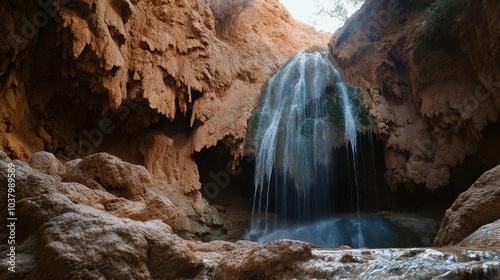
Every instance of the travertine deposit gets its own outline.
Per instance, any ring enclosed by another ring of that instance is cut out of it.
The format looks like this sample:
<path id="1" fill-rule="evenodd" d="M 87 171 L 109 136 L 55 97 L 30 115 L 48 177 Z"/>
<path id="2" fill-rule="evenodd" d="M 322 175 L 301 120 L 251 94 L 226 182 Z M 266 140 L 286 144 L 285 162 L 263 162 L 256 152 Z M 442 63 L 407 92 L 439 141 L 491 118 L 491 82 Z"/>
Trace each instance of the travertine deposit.
<path id="1" fill-rule="evenodd" d="M 366 101 L 385 146 L 385 161 L 395 187 L 399 185 L 423 185 L 433 190 L 446 186 L 453 175 L 451 169 L 475 157 L 474 166 L 480 169 L 479 173 L 470 169 L 460 169 L 455 172 L 471 176 L 470 180 L 499 163 L 500 150 L 496 144 L 500 140 L 498 126 L 500 106 L 500 32 L 499 1 L 470 1 L 390 0 L 378 1 L 368 0 L 360 11 L 351 17 L 344 27 L 336 32 L 330 43 L 330 51 L 334 59 L 343 70 L 343 75 L 348 82 L 364 91 Z"/>

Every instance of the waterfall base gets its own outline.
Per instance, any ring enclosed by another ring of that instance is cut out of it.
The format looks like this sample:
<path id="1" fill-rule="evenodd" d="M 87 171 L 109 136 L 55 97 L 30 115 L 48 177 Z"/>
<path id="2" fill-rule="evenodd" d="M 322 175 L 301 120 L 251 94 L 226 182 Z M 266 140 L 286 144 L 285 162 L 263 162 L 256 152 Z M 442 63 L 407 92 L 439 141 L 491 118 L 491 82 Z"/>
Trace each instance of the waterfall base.
<path id="1" fill-rule="evenodd" d="M 372 214 L 365 213 L 361 214 L 346 214 L 304 225 L 296 226 L 285 226 L 269 228 L 269 223 L 267 223 L 268 228 L 266 230 L 264 221 L 261 227 L 257 227 L 248 233 L 247 238 L 263 243 L 282 239 L 290 239 L 303 241 L 326 248 L 335 248 L 344 245 L 354 248 L 405 248 L 421 246 L 430 246 L 438 228 L 438 223 L 432 220 L 412 215 L 411 217 L 395 214 L 391 215 L 385 214 Z M 413 225 L 418 218 L 423 226 L 429 230 L 426 232 L 420 231 L 416 228 L 401 223 L 401 219 L 410 220 Z"/>

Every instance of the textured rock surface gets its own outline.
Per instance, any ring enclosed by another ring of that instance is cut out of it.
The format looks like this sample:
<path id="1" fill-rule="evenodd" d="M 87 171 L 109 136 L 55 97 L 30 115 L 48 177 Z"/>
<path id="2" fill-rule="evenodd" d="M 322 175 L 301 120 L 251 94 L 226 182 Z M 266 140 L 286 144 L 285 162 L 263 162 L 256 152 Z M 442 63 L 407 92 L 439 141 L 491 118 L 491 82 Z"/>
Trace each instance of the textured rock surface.
<path id="1" fill-rule="evenodd" d="M 60 179 L 63 174 L 64 174 L 65 170 L 64 166 L 61 163 L 53 154 L 46 152 L 37 152 L 30 157 L 27 162 L 31 167 L 43 173 L 51 176 L 57 178 L 55 179 Z"/>
<path id="2" fill-rule="evenodd" d="M 500 219 L 494 222 L 483 226 L 467 237 L 461 242 L 460 241 L 459 246 L 466 247 L 474 247 L 489 248 L 500 247 Z"/>
<path id="3" fill-rule="evenodd" d="M 121 218 L 127 218 L 138 221 L 161 220 L 170 226 L 176 233 L 186 237 L 203 237 L 209 239 L 215 238 L 211 235 L 222 236 L 227 230 L 227 223 L 217 210 L 209 205 L 199 194 L 188 197 L 181 193 L 175 192 L 169 193 L 161 190 L 168 189 L 168 186 L 153 184 L 150 180 L 150 175 L 144 167 L 124 162 L 116 157 L 103 153 L 98 153 L 79 160 L 74 160 L 66 163 L 66 173 L 62 174 L 64 183 L 57 174 L 50 176 L 30 167 L 27 163 L 20 161 L 13 161 L 16 165 L 16 200 L 39 196 L 43 194 L 60 193 L 76 204 L 89 206 L 95 209 L 106 212 Z M 60 162 L 52 156 L 46 155 L 42 157 L 30 157 L 30 165 L 39 166 L 49 158 L 55 166 L 61 166 Z M 0 182 L 7 187 L 7 162 L 2 160 L 0 164 Z M 6 207 L 7 197 L 5 192 L 0 195 L 0 206 Z"/>
<path id="4" fill-rule="evenodd" d="M 442 222 L 440 230 L 434 242 L 435 246 L 453 245 L 458 243 L 482 226 L 493 222 L 500 219 L 500 165 L 481 176 L 467 191 L 459 195 L 459 196 L 452 206 L 448 209 Z"/>
<path id="5" fill-rule="evenodd" d="M 483 172 L 499 163 L 499 149 L 487 142 L 499 142 L 498 132 L 491 135 L 486 131 L 487 126 L 498 128 L 500 101 L 500 48 L 498 43 L 500 35 L 500 18 L 497 12 L 500 6 L 499 1 L 431 1 L 427 0 L 413 1 L 377 1 L 369 0 L 347 23 L 344 28 L 336 32 L 330 43 L 330 51 L 334 59 L 343 71 L 346 80 L 362 90 L 385 146 L 385 162 L 394 183 L 402 182 L 408 185 L 424 185 L 430 189 L 438 189 L 450 181 L 450 169 L 460 164 L 470 155 L 479 156 Z"/>
<path id="6" fill-rule="evenodd" d="M 18 207 L 20 224 L 17 237 L 19 254 L 16 277 L 27 279 L 60 279 L 64 278 L 85 279 L 109 278 L 136 279 L 162 278 L 167 279 L 189 277 L 196 274 L 202 267 L 201 261 L 187 247 L 180 238 L 173 234 L 169 226 L 158 220 L 142 223 L 127 219 L 121 219 L 101 211 L 71 202 L 66 196 L 59 194 L 49 194 L 18 201 Z"/>
<path id="7" fill-rule="evenodd" d="M 92 189 L 97 189 L 107 191 L 112 193 L 119 197 L 124 197 L 128 199 L 140 199 L 146 195 L 146 190 L 147 186 L 151 185 L 151 178 L 149 173 L 144 167 L 135 165 L 125 162 L 114 156 L 104 153 L 97 153 L 84 158 L 85 159 L 79 159 L 66 163 L 66 171 L 63 177 L 63 181 L 68 182 L 77 182 L 87 186 Z"/>
<path id="8" fill-rule="evenodd" d="M 312 258 L 311 245 L 309 244 L 296 241 L 282 240 L 267 243 L 267 244 L 250 249 L 248 247 L 238 248 L 226 255 L 220 262 L 215 274 L 222 279 L 282 279 L 292 276 L 291 272 L 296 270 L 301 262 Z"/>
<path id="9" fill-rule="evenodd" d="M 0 98 L 5 105 L 0 108 L 0 146 L 13 158 L 25 159 L 37 151 L 46 150 L 65 160 L 80 158 L 96 152 L 107 152 L 130 162 L 147 166 L 155 181 L 167 182 L 168 188 L 187 194 L 200 189 L 199 176 L 192 154 L 221 142 L 231 147 L 228 152 L 238 157 L 249 117 L 260 92 L 261 87 L 270 74 L 299 50 L 314 45 L 326 46 L 329 35 L 316 32 L 311 28 L 294 21 L 277 0 L 257 0 L 234 21 L 227 36 L 220 36 L 216 31 L 217 23 L 206 1 L 121 1 L 62 0 L 45 10 L 33 1 L 8 1 L 0 8 L 0 29 L 8 40 L 0 41 Z M 34 23 L 18 22 L 24 16 L 29 22 L 38 12 L 48 19 L 31 33 L 26 33 Z"/>

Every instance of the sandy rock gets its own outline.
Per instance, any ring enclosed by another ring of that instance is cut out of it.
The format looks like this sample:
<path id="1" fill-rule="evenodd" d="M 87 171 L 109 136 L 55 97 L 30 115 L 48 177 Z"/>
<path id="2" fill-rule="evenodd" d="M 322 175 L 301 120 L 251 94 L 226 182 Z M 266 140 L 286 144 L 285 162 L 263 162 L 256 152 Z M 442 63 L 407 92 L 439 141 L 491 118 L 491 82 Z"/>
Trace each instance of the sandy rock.
<path id="1" fill-rule="evenodd" d="M 481 227 L 458 244 L 458 246 L 465 247 L 470 247 L 491 248 L 500 247 L 500 220 L 495 221 L 495 222 L 485 225 Z"/>
<path id="2" fill-rule="evenodd" d="M 175 225 L 177 214 L 177 210 L 175 206 L 167 197 L 155 195 L 151 195 L 140 201 L 134 201 L 126 199 L 122 197 L 117 197 L 105 191 L 91 189 L 81 184 L 73 182 L 74 183 L 62 183 L 58 191 L 70 199 L 74 204 L 86 205 L 98 210 L 104 211 L 118 217 L 131 219 L 139 221 L 146 221 L 159 219 L 171 226 Z"/>
<path id="3" fill-rule="evenodd" d="M 25 266 L 22 259 L 17 263 L 19 270 L 16 276 L 25 279 L 60 279 L 64 278 L 85 279 L 111 278 L 132 279 L 172 279 L 189 278 L 198 273 L 202 267 L 201 261 L 186 246 L 181 239 L 174 235 L 168 225 L 158 220 L 143 223 L 117 217 L 85 206 L 76 205 L 63 195 L 59 194 L 51 194 L 23 200 L 19 202 L 19 212 L 20 228 L 24 230 L 29 223 L 29 240 L 25 234 L 18 237 L 20 254 L 33 256 L 35 263 L 29 263 Z M 29 242 L 32 246 L 28 247 L 23 246 L 23 242 Z"/>
<path id="4" fill-rule="evenodd" d="M 286 274 L 295 268 L 299 263 L 312 258 L 311 245 L 303 242 L 287 240 L 279 240 L 248 250 L 250 249 L 244 247 L 232 251 L 222 259 L 215 273 L 216 276 L 221 279 L 282 279 L 291 276 Z"/>
<path id="5" fill-rule="evenodd" d="M 39 172 L 38 170 L 32 168 L 26 163 L 18 160 L 8 161 L 0 160 L 0 184 L 4 191 L 0 192 L 0 211 L 3 210 L 7 202 L 7 193 L 6 188 L 8 184 L 8 175 L 9 163 L 14 164 L 15 174 L 15 192 L 16 200 L 20 200 L 26 198 L 39 196 L 39 195 L 52 193 L 56 191 L 56 189 L 61 183 L 53 177 Z"/>
<path id="6" fill-rule="evenodd" d="M 500 219 L 500 165 L 483 174 L 466 192 L 460 194 L 449 210 L 447 210 L 434 244 L 436 246 L 455 245 L 482 226 L 493 222 Z"/>
<path id="7" fill-rule="evenodd" d="M 65 169 L 61 162 L 57 159 L 55 157 L 52 153 L 45 152 L 39 152 L 35 153 L 28 159 L 27 163 L 33 168 L 43 173 L 53 177 L 59 180 L 63 174 Z"/>
<path id="8" fill-rule="evenodd" d="M 66 172 L 63 176 L 63 181 L 68 182 L 78 182 L 90 188 L 108 191 L 119 197 L 124 197 L 128 199 L 140 199 L 146 195 L 146 187 L 151 184 L 151 178 L 149 172 L 142 166 L 135 165 L 125 162 L 114 156 L 104 153 L 99 153 L 84 158 L 84 159 L 74 162 L 69 162 L 66 166 Z"/>

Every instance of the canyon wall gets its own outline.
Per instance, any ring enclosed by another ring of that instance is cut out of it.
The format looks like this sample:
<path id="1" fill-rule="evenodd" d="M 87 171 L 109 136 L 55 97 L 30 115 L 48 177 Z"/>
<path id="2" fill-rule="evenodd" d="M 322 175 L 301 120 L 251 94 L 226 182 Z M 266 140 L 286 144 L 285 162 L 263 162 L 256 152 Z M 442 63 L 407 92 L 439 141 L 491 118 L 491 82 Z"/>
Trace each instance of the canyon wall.
<path id="1" fill-rule="evenodd" d="M 11 158 L 26 159 L 35 152 L 44 150 L 52 153 L 63 162 L 98 152 L 107 152 L 129 162 L 145 166 L 152 175 L 152 179 L 158 192 L 175 192 L 197 200 L 201 199 L 199 173 L 194 157 L 194 153 L 221 143 L 227 146 L 227 150 L 237 159 L 240 154 L 248 120 L 263 84 L 270 74 L 299 50 L 315 45 L 326 46 L 329 37 L 293 20 L 281 4 L 275 0 L 254 0 L 223 33 L 209 5 L 206 1 L 164 0 L 143 1 L 137 0 L 102 1 L 90 0 L 8 1 L 0 7 L 1 22 L 0 29 L 6 39 L 0 42 L 0 85 L 1 99 L 0 146 Z"/>
<path id="2" fill-rule="evenodd" d="M 499 121 L 500 101 L 500 31 L 499 1 L 436 1 L 422 0 L 418 1 L 396 0 L 373 1 L 368 0 L 361 9 L 348 20 L 345 26 L 333 35 L 329 47 L 333 59 L 343 71 L 346 80 L 363 91 L 367 105 L 376 124 L 376 128 L 384 143 L 388 182 L 396 189 L 401 185 L 410 186 L 420 185 L 435 190 L 452 183 L 466 188 L 483 172 L 499 163 L 500 150 L 497 144 L 500 139 Z"/>

